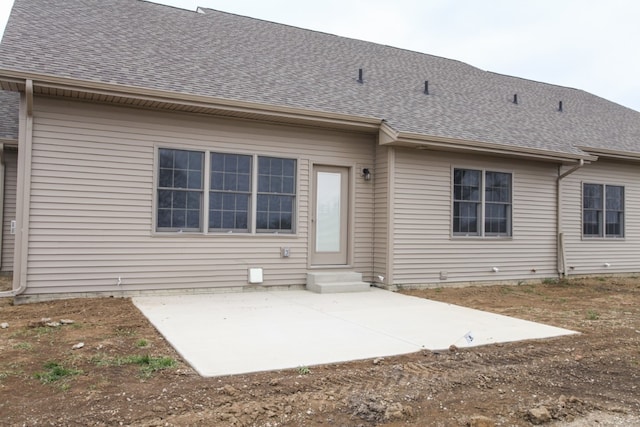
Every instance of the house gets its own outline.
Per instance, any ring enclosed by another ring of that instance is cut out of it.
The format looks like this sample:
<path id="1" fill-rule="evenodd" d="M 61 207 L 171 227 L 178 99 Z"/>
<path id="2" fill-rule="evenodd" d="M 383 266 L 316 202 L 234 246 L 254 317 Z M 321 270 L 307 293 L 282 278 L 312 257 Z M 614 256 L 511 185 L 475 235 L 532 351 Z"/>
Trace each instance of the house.
<path id="1" fill-rule="evenodd" d="M 0 84 L 4 108 L 17 109 L 15 93 L 19 93 L 18 157 L 14 136 L 3 137 L 5 169 L 2 268 L 13 268 L 13 294 L 22 300 L 81 295 L 119 295 L 150 291 L 218 291 L 297 287 L 338 280 L 394 287 L 533 280 L 570 275 L 634 273 L 640 271 L 640 113 L 583 91 L 487 72 L 458 61 L 206 9 L 189 11 L 136 0 L 16 0 L 0 48 Z M 8 256 L 11 220 L 15 220 L 14 258 Z M 15 213 L 8 208 L 15 193 Z"/>

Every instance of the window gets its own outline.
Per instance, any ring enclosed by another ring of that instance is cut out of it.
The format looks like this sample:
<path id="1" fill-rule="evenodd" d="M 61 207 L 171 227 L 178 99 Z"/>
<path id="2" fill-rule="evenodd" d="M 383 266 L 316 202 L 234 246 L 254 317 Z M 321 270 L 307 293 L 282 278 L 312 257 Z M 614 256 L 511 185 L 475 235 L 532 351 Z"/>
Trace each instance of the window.
<path id="1" fill-rule="evenodd" d="M 258 231 L 291 231 L 294 211 L 296 160 L 265 157 L 259 157 L 258 164 L 257 227 Z"/>
<path id="2" fill-rule="evenodd" d="M 175 231 L 179 230 L 196 231 L 201 230 L 201 214 L 203 187 L 203 163 L 204 153 L 195 151 L 160 149 L 159 156 L 158 193 L 157 230 Z"/>
<path id="3" fill-rule="evenodd" d="M 292 159 L 212 152 L 167 149 L 160 148 L 158 154 L 157 213 L 156 231 L 203 231 L 217 232 L 272 233 L 281 232 L 290 233 L 294 231 L 296 187 L 296 160 Z M 205 154 L 209 160 L 205 165 Z M 206 190 L 208 197 L 203 198 Z"/>
<path id="4" fill-rule="evenodd" d="M 481 195 L 480 190 L 481 172 L 476 170 L 468 170 L 456 169 L 454 172 L 454 201 L 453 228 L 454 234 L 476 235 L 480 234 L 479 225 L 479 219 L 481 204 Z"/>
<path id="5" fill-rule="evenodd" d="M 583 236 L 588 237 L 608 237 L 617 238 L 624 237 L 624 186 L 619 186 L 585 183 L 583 186 Z"/>
<path id="6" fill-rule="evenodd" d="M 220 230 L 236 230 L 249 231 L 249 212 L 251 192 L 251 169 L 252 157 L 248 155 L 243 155 L 211 153 L 211 167 L 209 201 L 209 229 Z"/>
<path id="7" fill-rule="evenodd" d="M 511 199 L 512 175 L 508 173 L 486 171 L 466 169 L 454 169 L 453 184 L 453 234 L 457 236 L 511 236 Z"/>
<path id="8" fill-rule="evenodd" d="M 486 171 L 485 174 L 485 217 L 484 221 L 485 225 L 484 230 L 485 235 L 511 235 L 511 174 L 507 173 L 491 172 Z"/>

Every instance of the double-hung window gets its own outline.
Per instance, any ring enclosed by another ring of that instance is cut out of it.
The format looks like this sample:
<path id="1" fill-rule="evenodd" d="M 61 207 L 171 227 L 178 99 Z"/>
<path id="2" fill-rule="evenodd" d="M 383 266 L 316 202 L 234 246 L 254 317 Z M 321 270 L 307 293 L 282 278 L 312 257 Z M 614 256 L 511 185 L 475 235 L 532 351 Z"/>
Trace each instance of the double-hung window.
<path id="1" fill-rule="evenodd" d="M 512 175 L 508 173 L 469 169 L 461 169 L 455 168 L 453 174 L 453 227 L 452 231 L 454 236 L 481 236 L 494 237 L 511 236 L 512 186 Z"/>
<path id="2" fill-rule="evenodd" d="M 249 215 L 250 211 L 252 156 L 231 154 L 211 153 L 210 174 L 209 209 L 209 229 L 220 231 L 249 231 Z"/>
<path id="3" fill-rule="evenodd" d="M 291 159 L 253 155 L 171 149 L 161 148 L 158 152 L 157 215 L 156 231 L 161 232 L 188 232 L 231 233 L 290 233 L 294 232 L 296 197 L 296 159 Z M 208 191 L 208 198 L 203 196 Z"/>
<path id="4" fill-rule="evenodd" d="M 294 210 L 295 188 L 295 177 L 296 161 L 292 159 L 287 159 L 267 157 L 258 157 L 258 164 L 257 225 L 257 231 L 278 231 L 291 232 Z"/>
<path id="5" fill-rule="evenodd" d="M 624 186 L 583 183 L 583 237 L 592 237 L 619 238 L 624 237 Z"/>
<path id="6" fill-rule="evenodd" d="M 170 149 L 159 149 L 159 167 L 157 193 L 157 231 L 200 231 L 202 227 L 202 217 L 204 155 L 202 152 Z"/>

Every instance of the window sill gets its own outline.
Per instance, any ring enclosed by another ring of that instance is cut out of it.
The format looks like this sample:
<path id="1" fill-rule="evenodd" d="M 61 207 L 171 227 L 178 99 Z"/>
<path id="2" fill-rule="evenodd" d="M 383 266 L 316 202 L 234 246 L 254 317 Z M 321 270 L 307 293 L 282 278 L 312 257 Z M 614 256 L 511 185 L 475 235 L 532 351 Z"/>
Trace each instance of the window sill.
<path id="1" fill-rule="evenodd" d="M 616 237 L 612 236 L 608 237 L 600 236 L 582 236 L 581 240 L 586 241 L 605 241 L 616 242 L 625 241 L 627 237 L 621 236 L 623 237 Z"/>
<path id="2" fill-rule="evenodd" d="M 299 236 L 295 233 L 247 233 L 235 232 L 231 233 L 227 232 L 206 232 L 208 233 L 200 232 L 157 232 L 155 231 L 151 233 L 151 237 L 158 238 L 166 237 L 169 238 L 222 238 L 226 237 L 241 238 L 266 238 L 270 237 L 275 238 L 296 238 Z"/>
<path id="3" fill-rule="evenodd" d="M 450 237 L 450 240 L 479 240 L 488 241 L 486 240 L 493 241 L 508 241 L 513 240 L 513 236 L 485 236 L 463 235 L 454 235 Z"/>

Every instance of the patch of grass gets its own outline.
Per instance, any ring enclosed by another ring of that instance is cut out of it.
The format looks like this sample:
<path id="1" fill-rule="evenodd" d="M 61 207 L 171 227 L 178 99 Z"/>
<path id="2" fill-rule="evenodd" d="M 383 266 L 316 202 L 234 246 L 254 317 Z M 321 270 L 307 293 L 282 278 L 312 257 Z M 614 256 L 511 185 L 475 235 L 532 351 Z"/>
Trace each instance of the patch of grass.
<path id="1" fill-rule="evenodd" d="M 306 375 L 310 374 L 311 371 L 310 371 L 309 367 L 305 366 L 301 366 L 297 368 L 297 370 L 298 374 L 302 375 Z"/>
<path id="2" fill-rule="evenodd" d="M 149 378 L 154 373 L 161 370 L 175 367 L 177 363 L 172 357 L 153 357 L 147 354 L 145 355 L 135 355 L 131 356 L 110 358 L 103 354 L 99 354 L 91 357 L 91 362 L 100 367 L 109 366 L 139 365 L 142 378 Z"/>
<path id="3" fill-rule="evenodd" d="M 31 344 L 27 342 L 20 342 L 22 343 L 18 343 L 13 346 L 14 349 L 29 351 L 30 350 L 33 348 L 32 344 Z"/>
<path id="4" fill-rule="evenodd" d="M 18 330 L 14 332 L 9 336 L 12 338 L 23 338 L 36 337 L 40 337 L 51 334 L 56 332 L 60 328 L 49 327 L 43 326 L 39 326 L 34 328 L 25 328 Z"/>
<path id="5" fill-rule="evenodd" d="M 443 289 L 441 288 L 443 287 L 438 287 L 434 289 L 434 292 L 439 293 L 441 293 Z"/>
<path id="6" fill-rule="evenodd" d="M 82 373 L 82 370 L 72 369 L 66 368 L 60 364 L 56 362 L 49 362 L 44 365 L 45 371 L 43 372 L 36 372 L 34 375 L 35 378 L 39 380 L 44 384 L 52 383 L 60 380 L 66 378 L 78 375 Z"/>
<path id="7" fill-rule="evenodd" d="M 15 369 L 11 366 L 10 369 L 0 371 L 0 382 L 5 379 L 11 376 L 20 376 L 24 374 L 24 371 L 23 371 L 19 369 Z"/>
<path id="8" fill-rule="evenodd" d="M 118 336 L 125 336 L 123 337 L 135 336 L 138 332 L 134 329 L 122 327 L 119 327 L 115 329 L 115 335 Z"/>
<path id="9" fill-rule="evenodd" d="M 90 362 L 95 365 L 100 367 L 109 366 L 113 366 L 112 359 L 109 358 L 109 357 L 102 353 L 99 353 L 94 355 L 90 358 Z"/>
<path id="10" fill-rule="evenodd" d="M 131 356 L 126 359 L 127 363 L 139 365 L 141 366 L 141 375 L 146 378 L 150 377 L 154 373 L 163 369 L 172 368 L 176 365 L 176 361 L 170 357 L 153 357 L 147 354 L 140 356 Z"/>
<path id="11" fill-rule="evenodd" d="M 572 280 L 566 277 L 561 277 L 563 278 L 546 278 L 542 280 L 542 284 L 545 285 L 552 285 L 560 287 L 566 287 L 572 285 Z"/>
<path id="12" fill-rule="evenodd" d="M 39 337 L 52 334 L 58 331 L 60 329 L 56 327 L 40 326 L 38 327 L 32 329 L 32 330 L 34 334 L 38 337 Z"/>
<path id="13" fill-rule="evenodd" d="M 133 356 L 123 357 L 109 357 L 103 353 L 99 353 L 91 357 L 90 362 L 94 364 L 99 367 L 114 366 L 118 367 L 132 363 L 128 359 Z"/>
<path id="14" fill-rule="evenodd" d="M 136 346 L 140 348 L 148 347 L 149 346 L 149 342 L 145 339 L 140 339 L 136 342 Z"/>
<path id="15" fill-rule="evenodd" d="M 600 319 L 599 318 L 599 314 L 597 311 L 593 310 L 587 310 L 586 317 L 587 320 L 591 320 L 591 321 Z"/>

